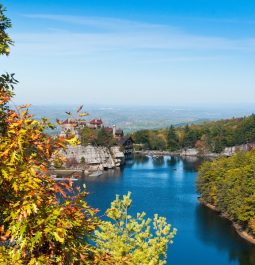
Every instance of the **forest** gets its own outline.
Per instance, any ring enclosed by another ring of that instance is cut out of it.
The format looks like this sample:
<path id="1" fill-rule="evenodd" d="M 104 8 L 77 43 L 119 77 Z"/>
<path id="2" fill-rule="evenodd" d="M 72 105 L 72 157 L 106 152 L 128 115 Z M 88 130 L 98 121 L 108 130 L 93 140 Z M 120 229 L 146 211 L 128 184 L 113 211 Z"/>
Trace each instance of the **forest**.
<path id="1" fill-rule="evenodd" d="M 200 168 L 197 183 L 197 189 L 204 201 L 214 206 L 227 217 L 234 222 L 239 224 L 244 229 L 254 236 L 255 236 L 255 176 L 255 151 L 254 149 L 248 152 L 240 152 L 229 158 L 223 157 L 210 162 L 205 162 Z"/>
<path id="2" fill-rule="evenodd" d="M 201 124 L 194 124 L 183 126 L 176 126 L 178 127 L 171 126 L 167 128 L 155 130 L 140 130 L 132 134 L 133 139 L 137 145 L 136 148 L 146 150 L 163 150 L 176 151 L 187 148 L 197 148 L 200 153 L 212 152 L 215 153 L 221 153 L 225 147 L 229 147 L 243 144 L 255 142 L 255 115 L 253 114 L 246 117 L 229 119 L 216 121 L 205 122 Z"/>

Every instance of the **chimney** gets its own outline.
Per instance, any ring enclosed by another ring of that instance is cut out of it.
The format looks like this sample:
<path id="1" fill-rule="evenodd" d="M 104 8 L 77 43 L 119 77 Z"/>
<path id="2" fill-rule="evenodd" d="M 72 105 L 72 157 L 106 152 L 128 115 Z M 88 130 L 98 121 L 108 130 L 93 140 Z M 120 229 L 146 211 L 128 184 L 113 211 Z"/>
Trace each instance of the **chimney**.
<path id="1" fill-rule="evenodd" d="M 116 135 L 116 127 L 117 126 L 113 125 L 113 137 L 117 136 Z"/>

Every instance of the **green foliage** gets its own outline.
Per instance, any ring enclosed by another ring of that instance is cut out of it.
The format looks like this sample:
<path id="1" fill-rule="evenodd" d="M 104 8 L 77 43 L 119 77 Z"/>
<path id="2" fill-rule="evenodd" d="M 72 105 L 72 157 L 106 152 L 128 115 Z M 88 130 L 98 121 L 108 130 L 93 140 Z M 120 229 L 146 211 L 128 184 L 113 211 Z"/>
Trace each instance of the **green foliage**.
<path id="1" fill-rule="evenodd" d="M 142 130 L 135 132 L 132 136 L 136 144 L 143 144 L 145 149 L 160 150 L 157 147 L 155 138 L 160 138 L 161 147 L 165 146 L 161 143 L 165 142 L 168 144 L 163 148 L 173 151 L 183 148 L 199 148 L 200 153 L 209 152 L 221 153 L 225 147 L 229 147 L 254 142 L 255 140 L 255 116 L 254 114 L 250 116 L 242 118 L 233 118 L 233 119 L 208 122 L 201 124 L 197 124 L 187 125 L 183 127 L 175 127 L 171 126 L 170 128 L 157 130 Z"/>
<path id="2" fill-rule="evenodd" d="M 0 55 L 9 55 L 10 51 L 10 45 L 14 44 L 13 43 L 13 42 L 7 33 L 6 30 L 12 26 L 10 19 L 8 19 L 5 15 L 5 14 L 6 9 L 2 6 L 4 5 L 0 4 Z"/>
<path id="3" fill-rule="evenodd" d="M 148 130 L 140 130 L 136 132 L 132 135 L 134 138 L 136 143 L 138 144 L 142 144 L 144 147 L 144 149 L 148 149 L 150 145 L 149 143 L 150 135 L 149 136 L 150 131 Z"/>
<path id="4" fill-rule="evenodd" d="M 216 206 L 221 211 L 225 213 L 231 219 L 241 224 L 245 228 L 255 235 L 255 156 L 255 150 L 244 153 L 241 152 L 230 158 L 220 158 L 214 161 L 204 163 L 200 169 L 197 184 L 198 191 L 206 202 Z"/>
<path id="5" fill-rule="evenodd" d="M 96 130 L 86 127 L 85 127 L 83 128 L 82 128 L 80 132 L 81 139 L 81 143 L 84 147 L 85 146 L 89 144 L 94 144 L 96 142 L 97 134 Z"/>
<path id="6" fill-rule="evenodd" d="M 172 126 L 171 125 L 167 132 L 167 146 L 170 151 L 176 151 L 180 148 L 177 135 L 174 127 Z"/>
<path id="7" fill-rule="evenodd" d="M 165 150 L 167 145 L 165 140 L 161 135 L 157 135 L 153 132 L 150 132 L 149 137 L 149 141 L 148 146 L 149 144 L 149 149 L 154 150 Z"/>
<path id="8" fill-rule="evenodd" d="M 112 133 L 107 132 L 104 128 L 100 128 L 102 129 L 99 129 L 97 133 L 96 144 L 102 146 L 111 146 L 115 144 L 116 144 L 116 142 L 112 134 Z"/>
<path id="9" fill-rule="evenodd" d="M 102 146 L 112 146 L 116 144 L 117 143 L 112 134 L 112 133 L 107 132 L 104 128 L 98 129 L 94 129 L 86 127 L 82 128 L 80 133 L 81 137 L 81 144 L 85 146 L 89 144 L 96 144 Z"/>
<path id="10" fill-rule="evenodd" d="M 166 264 L 166 252 L 168 247 L 176 233 L 176 229 L 172 230 L 170 225 L 166 223 L 166 219 L 155 214 L 153 220 L 145 218 L 145 213 L 137 213 L 136 217 L 132 217 L 128 212 L 132 202 L 131 199 L 131 193 L 128 193 L 128 195 L 124 195 L 121 200 L 117 194 L 115 201 L 112 202 L 111 207 L 107 210 L 106 215 L 111 221 L 104 221 L 100 227 L 100 230 L 95 231 L 96 242 L 98 250 L 102 257 L 107 258 L 108 262 L 101 261 L 97 264 L 115 264 L 138 265 L 142 264 L 151 265 L 157 265 Z"/>

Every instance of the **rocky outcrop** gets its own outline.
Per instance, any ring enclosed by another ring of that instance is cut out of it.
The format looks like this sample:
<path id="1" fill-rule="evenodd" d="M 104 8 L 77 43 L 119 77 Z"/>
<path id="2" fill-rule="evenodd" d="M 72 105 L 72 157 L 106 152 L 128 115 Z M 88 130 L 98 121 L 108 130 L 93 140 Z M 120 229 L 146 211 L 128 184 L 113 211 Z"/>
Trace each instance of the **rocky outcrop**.
<path id="1" fill-rule="evenodd" d="M 124 153 L 120 151 L 120 147 L 116 146 L 110 148 L 94 146 L 90 145 L 86 146 L 77 145 L 75 146 L 68 146 L 68 148 L 60 152 L 62 156 L 66 157 L 67 161 L 73 161 L 73 166 L 71 162 L 70 167 L 81 168 L 85 169 L 87 171 L 94 171 L 108 169 L 112 169 L 118 167 L 124 163 Z"/>
<path id="2" fill-rule="evenodd" d="M 118 167 L 122 165 L 124 163 L 125 157 L 124 153 L 121 151 L 119 146 L 114 146 L 110 148 L 110 149 L 112 156 L 113 159 L 116 167 Z"/>
<path id="3" fill-rule="evenodd" d="M 249 143 L 237 146 L 227 147 L 220 153 L 212 153 L 208 151 L 202 151 L 198 149 L 194 148 L 190 148 L 179 150 L 174 152 L 168 151 L 159 151 L 151 150 L 135 151 L 135 153 L 139 154 L 152 156 L 157 155 L 164 155 L 177 156 L 179 155 L 185 157 L 203 157 L 216 158 L 220 156 L 232 156 L 238 152 L 242 151 L 244 152 L 249 151 L 254 148 L 255 148 L 255 142 L 251 143 Z"/>
<path id="4" fill-rule="evenodd" d="M 246 144 L 245 144 L 237 146 L 229 147 L 225 148 L 223 152 L 222 151 L 222 155 L 229 156 L 231 156 L 240 151 L 249 151 L 253 148 L 255 147 L 255 143 L 248 143 Z"/>
<path id="5" fill-rule="evenodd" d="M 181 151 L 180 155 L 183 156 L 197 156 L 199 155 L 199 151 L 198 150 L 194 148 L 189 148 L 191 149 L 185 149 Z"/>

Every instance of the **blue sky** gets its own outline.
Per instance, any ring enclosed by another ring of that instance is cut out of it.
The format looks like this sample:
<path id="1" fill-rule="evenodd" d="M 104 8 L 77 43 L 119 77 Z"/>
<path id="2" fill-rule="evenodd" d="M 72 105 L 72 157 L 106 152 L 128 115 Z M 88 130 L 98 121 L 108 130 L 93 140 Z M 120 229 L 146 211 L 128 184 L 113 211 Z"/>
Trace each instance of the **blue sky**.
<path id="1" fill-rule="evenodd" d="M 8 16 L 13 20 L 13 28 L 9 31 L 16 43 L 9 58 L 0 58 L 0 71 L 15 72 L 20 82 L 16 91 L 16 101 L 20 103 L 29 102 L 36 104 L 76 104 L 159 105 L 191 105 L 238 104 L 255 103 L 255 1 L 247 0 L 132 0 L 57 0 L 51 1 L 14 0 L 10 1 L 1 1 L 8 9 Z"/>

